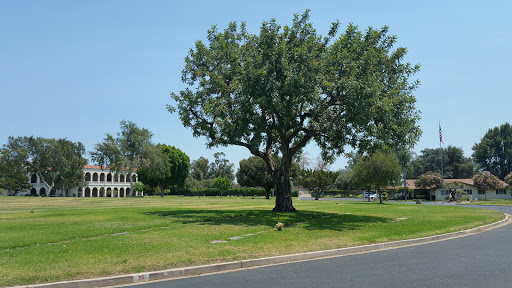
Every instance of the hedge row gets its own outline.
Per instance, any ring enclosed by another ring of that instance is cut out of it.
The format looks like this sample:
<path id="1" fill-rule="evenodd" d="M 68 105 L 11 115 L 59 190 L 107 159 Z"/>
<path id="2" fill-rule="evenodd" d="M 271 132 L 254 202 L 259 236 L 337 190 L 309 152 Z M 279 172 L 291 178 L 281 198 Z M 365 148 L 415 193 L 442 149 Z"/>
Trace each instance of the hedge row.
<path id="1" fill-rule="evenodd" d="M 266 196 L 266 191 L 262 188 L 239 188 L 235 189 L 230 189 L 222 193 L 222 196 L 226 196 L 228 195 L 235 196 L 250 197 L 257 196 L 255 197 L 262 196 Z M 175 190 L 165 194 L 172 195 L 196 196 L 221 196 L 221 191 L 216 188 L 204 188 L 206 189 L 178 191 Z M 292 197 L 298 197 L 298 191 L 292 191 Z"/>
<path id="2" fill-rule="evenodd" d="M 356 192 L 355 191 L 347 190 L 337 190 L 333 189 L 331 190 L 326 190 L 325 193 L 327 195 L 335 196 L 338 195 L 346 196 L 348 197 L 352 192 Z"/>
<path id="3" fill-rule="evenodd" d="M 229 189 L 222 193 L 223 196 L 229 195 L 238 196 L 265 196 L 266 194 L 265 189 L 261 188 L 241 188 L 237 189 Z M 206 188 L 204 189 L 195 190 L 189 191 L 191 190 L 179 191 L 171 191 L 171 195 L 199 196 L 220 196 L 222 192 L 216 188 Z"/>

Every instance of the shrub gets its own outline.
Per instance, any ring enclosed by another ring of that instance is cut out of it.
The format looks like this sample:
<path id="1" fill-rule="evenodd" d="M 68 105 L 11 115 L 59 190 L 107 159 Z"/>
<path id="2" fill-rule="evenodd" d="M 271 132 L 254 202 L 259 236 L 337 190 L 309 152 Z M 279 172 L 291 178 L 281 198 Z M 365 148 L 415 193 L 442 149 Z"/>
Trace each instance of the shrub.
<path id="1" fill-rule="evenodd" d="M 381 192 L 381 196 L 383 201 L 387 201 L 388 199 L 388 192 Z"/>
<path id="2" fill-rule="evenodd" d="M 425 195 L 415 195 L 416 196 L 413 198 L 418 199 L 424 200 L 425 199 Z"/>
<path id="3" fill-rule="evenodd" d="M 400 188 L 396 188 L 394 192 L 395 192 L 395 198 L 400 200 L 404 200 L 405 199 L 405 195 L 404 191 L 405 191 L 404 187 L 398 187 Z M 411 199 L 413 194 L 414 190 L 408 187 L 407 188 L 408 199 Z"/>

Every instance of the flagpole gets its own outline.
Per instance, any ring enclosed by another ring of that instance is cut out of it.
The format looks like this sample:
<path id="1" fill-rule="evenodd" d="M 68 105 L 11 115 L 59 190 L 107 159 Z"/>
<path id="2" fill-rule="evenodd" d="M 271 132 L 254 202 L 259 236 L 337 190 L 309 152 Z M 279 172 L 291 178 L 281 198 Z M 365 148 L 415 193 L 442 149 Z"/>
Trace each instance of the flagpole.
<path id="1" fill-rule="evenodd" d="M 445 190 L 444 187 L 444 181 L 443 164 L 443 153 L 442 146 L 441 144 L 443 143 L 442 138 L 442 132 L 440 124 L 440 120 L 439 123 L 439 129 L 440 145 L 441 161 L 441 165 L 442 187 L 442 191 Z"/>

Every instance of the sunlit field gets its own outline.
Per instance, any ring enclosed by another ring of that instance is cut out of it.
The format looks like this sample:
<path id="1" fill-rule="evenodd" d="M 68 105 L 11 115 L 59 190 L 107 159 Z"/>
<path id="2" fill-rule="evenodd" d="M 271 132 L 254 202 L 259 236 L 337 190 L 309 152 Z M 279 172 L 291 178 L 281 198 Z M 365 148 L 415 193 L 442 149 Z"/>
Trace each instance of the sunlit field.
<path id="1" fill-rule="evenodd" d="M 349 202 L 323 201 L 294 201 L 297 213 L 275 213 L 271 211 L 274 205 L 273 200 L 234 197 L 212 198 L 205 197 L 131 198 L 62 198 L 0 197 L 0 286 L 12 286 L 158 270 L 197 265 L 344 247 L 421 237 L 471 228 L 503 219 L 504 215 L 495 211 L 471 208 L 387 203 L 383 204 L 354 201 Z M 282 222 L 285 226 L 281 232 L 272 230 L 277 222 Z"/>

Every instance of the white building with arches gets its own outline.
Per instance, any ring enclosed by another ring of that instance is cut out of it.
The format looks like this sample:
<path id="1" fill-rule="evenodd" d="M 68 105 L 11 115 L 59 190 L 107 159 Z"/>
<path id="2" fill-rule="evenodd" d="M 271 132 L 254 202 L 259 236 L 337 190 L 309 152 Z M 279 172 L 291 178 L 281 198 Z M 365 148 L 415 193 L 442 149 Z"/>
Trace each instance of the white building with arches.
<path id="1" fill-rule="evenodd" d="M 129 175 L 128 171 L 116 173 L 111 171 L 107 166 L 85 165 L 83 169 L 84 175 L 85 187 L 78 187 L 72 188 L 70 192 L 65 196 L 76 197 L 128 197 L 131 191 Z M 48 194 L 47 188 L 45 184 L 41 182 L 39 178 L 36 174 L 31 174 L 30 181 L 32 185 L 31 190 L 20 193 L 17 195 L 25 195 L 40 196 Z M 137 184 L 138 180 L 138 175 L 133 171 L 131 174 L 132 182 Z M 143 196 L 142 192 L 137 192 L 138 193 L 131 196 Z M 63 193 L 54 193 L 63 197 L 65 192 L 58 191 Z"/>

